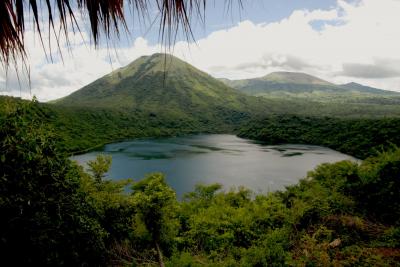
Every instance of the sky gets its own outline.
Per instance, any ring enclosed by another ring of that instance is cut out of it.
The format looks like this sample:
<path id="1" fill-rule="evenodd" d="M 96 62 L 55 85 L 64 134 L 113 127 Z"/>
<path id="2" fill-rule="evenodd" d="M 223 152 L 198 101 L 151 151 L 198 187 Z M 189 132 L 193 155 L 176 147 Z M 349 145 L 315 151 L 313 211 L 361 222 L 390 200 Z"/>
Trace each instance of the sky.
<path id="1" fill-rule="evenodd" d="M 275 71 L 285 71 L 304 72 L 338 84 L 353 82 L 388 90 L 400 91 L 400 0 L 250 0 L 243 0 L 242 10 L 235 3 L 231 8 L 227 8 L 222 0 L 209 1 L 205 13 L 206 19 L 204 24 L 194 18 L 192 24 L 195 40 L 186 40 L 181 34 L 169 52 L 217 78 L 242 79 L 259 77 Z M 96 50 L 92 45 L 84 27 L 81 34 L 71 32 L 69 48 L 63 39 L 60 44 L 62 58 L 53 45 L 51 61 L 47 50 L 47 57 L 32 27 L 27 27 L 25 39 L 28 51 L 30 72 L 30 85 L 26 76 L 20 71 L 19 78 L 11 68 L 7 73 L 0 67 L 0 93 L 31 99 L 34 95 L 41 101 L 48 101 L 68 95 L 108 73 L 133 61 L 141 56 L 165 51 L 166 48 L 161 45 L 158 33 L 157 10 L 153 7 L 149 12 L 149 19 L 138 21 L 137 16 L 132 17 L 127 11 L 130 36 L 124 35 L 108 44 L 104 40 Z M 79 16 L 78 20 L 85 22 L 85 18 Z"/>

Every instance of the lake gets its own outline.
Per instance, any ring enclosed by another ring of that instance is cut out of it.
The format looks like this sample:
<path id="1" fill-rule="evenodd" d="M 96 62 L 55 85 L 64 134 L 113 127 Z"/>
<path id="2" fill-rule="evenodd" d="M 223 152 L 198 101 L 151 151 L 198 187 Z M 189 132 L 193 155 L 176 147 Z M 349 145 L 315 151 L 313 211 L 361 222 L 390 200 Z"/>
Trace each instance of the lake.
<path id="1" fill-rule="evenodd" d="M 253 141 L 226 134 L 204 134 L 191 136 L 150 139 L 139 139 L 109 144 L 98 150 L 71 157 L 81 164 L 93 159 L 100 153 L 112 155 L 112 166 L 106 177 L 114 179 L 131 178 L 138 180 L 142 178 L 147 174 L 153 172 L 161 172 L 165 174 L 168 184 L 175 189 L 179 197 L 188 192 L 193 191 L 195 185 L 199 183 L 207 184 L 214 183 L 221 183 L 226 190 L 233 187 L 244 186 L 258 193 L 284 189 L 285 186 L 295 184 L 311 170 L 321 163 L 328 162 L 335 162 L 343 160 L 357 160 L 350 156 L 321 146 L 286 144 L 288 145 L 263 145 Z"/>

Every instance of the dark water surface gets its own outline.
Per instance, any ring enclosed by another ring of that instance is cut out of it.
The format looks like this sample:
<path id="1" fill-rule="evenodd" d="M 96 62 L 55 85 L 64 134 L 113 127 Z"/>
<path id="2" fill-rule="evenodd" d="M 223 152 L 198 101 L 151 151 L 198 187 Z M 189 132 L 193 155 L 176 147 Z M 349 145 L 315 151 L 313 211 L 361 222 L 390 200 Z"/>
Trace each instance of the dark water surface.
<path id="1" fill-rule="evenodd" d="M 137 181 L 147 174 L 153 172 L 161 172 L 166 174 L 167 181 L 176 191 L 179 197 L 186 192 L 193 191 L 195 185 L 199 183 L 221 183 L 225 189 L 242 185 L 256 192 L 264 192 L 284 189 L 284 186 L 294 184 L 316 166 L 325 162 L 333 162 L 355 158 L 327 148 L 309 145 L 285 145 L 265 146 L 246 139 L 239 138 L 233 135 L 224 135 L 208 134 L 180 137 L 153 139 L 140 139 L 110 144 L 99 150 L 71 157 L 82 164 L 93 159 L 100 153 L 111 155 L 113 160 L 111 168 L 107 176 L 113 179 L 132 178 Z"/>

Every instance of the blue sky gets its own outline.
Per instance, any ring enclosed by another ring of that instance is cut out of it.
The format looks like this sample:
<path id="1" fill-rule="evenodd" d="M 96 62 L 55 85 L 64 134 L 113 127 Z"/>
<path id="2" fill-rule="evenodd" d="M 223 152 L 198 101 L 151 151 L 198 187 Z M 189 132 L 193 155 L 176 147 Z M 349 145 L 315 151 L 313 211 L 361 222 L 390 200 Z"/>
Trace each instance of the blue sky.
<path id="1" fill-rule="evenodd" d="M 226 10 L 225 0 L 210 0 L 206 10 L 206 23 L 202 24 L 194 19 L 192 26 L 197 43 L 189 42 L 180 36 L 169 52 L 217 78 L 241 79 L 259 77 L 275 71 L 290 71 L 307 73 L 337 84 L 355 82 L 383 89 L 400 91 L 400 0 L 392 0 L 243 0 L 243 11 L 234 5 L 231 10 Z M 83 31 L 84 41 L 79 34 L 71 33 L 71 48 L 62 40 L 61 47 L 64 58 L 62 62 L 55 53 L 53 62 L 49 62 L 44 55 L 42 47 L 35 33 L 28 29 L 25 36 L 30 65 L 31 90 L 22 91 L 16 76 L 9 73 L 7 77 L 4 70 L 0 70 L 0 94 L 8 94 L 30 98 L 34 95 L 44 101 L 59 98 L 79 89 L 85 85 L 118 68 L 127 65 L 139 57 L 166 50 L 158 40 L 158 21 L 149 29 L 150 21 L 157 17 L 157 9 L 152 9 L 148 15 L 153 18 L 141 24 L 128 19 L 132 35 L 128 38 L 122 36 L 120 40 L 112 40 L 110 49 L 103 43 L 96 49 L 90 45 L 89 35 Z M 78 18 L 83 23 L 88 23 L 86 18 Z"/>
<path id="2" fill-rule="evenodd" d="M 207 7 L 206 14 L 207 21 L 206 22 L 205 27 L 197 27 L 195 32 L 197 37 L 201 38 L 209 34 L 213 31 L 231 27 L 237 24 L 238 22 L 248 20 L 257 23 L 267 23 L 279 21 L 289 16 L 294 11 L 304 9 L 310 10 L 321 9 L 329 9 L 335 6 L 337 0 L 257 0 L 244 0 L 242 9 L 238 8 L 238 4 L 233 3 L 233 8 L 227 10 L 224 1 L 214 1 L 216 2 L 211 1 Z M 225 9 L 225 13 L 220 11 Z"/>
<path id="3" fill-rule="evenodd" d="M 232 27 L 243 21 L 247 20 L 257 24 L 260 23 L 269 23 L 281 20 L 288 17 L 293 11 L 298 10 L 330 9 L 336 6 L 336 0 L 242 0 L 242 6 L 238 5 L 238 1 L 233 0 L 231 6 L 227 5 L 228 1 L 222 0 L 211 0 L 206 4 L 205 17 L 205 24 L 194 18 L 192 28 L 196 40 L 204 38 L 211 33 L 215 31 Z M 152 46 L 160 41 L 158 33 L 158 20 L 151 28 L 152 19 L 146 19 L 139 22 L 136 15 L 134 20 L 128 11 L 128 16 L 127 21 L 132 34 L 131 38 L 139 37 L 143 37 L 147 39 Z M 121 38 L 121 42 L 117 46 L 124 47 L 129 45 L 129 41 L 125 38 Z M 184 40 L 186 37 L 180 34 L 177 40 Z M 152 13 L 157 11 L 156 7 L 153 7 Z M 321 24 L 315 23 L 317 29 Z"/>

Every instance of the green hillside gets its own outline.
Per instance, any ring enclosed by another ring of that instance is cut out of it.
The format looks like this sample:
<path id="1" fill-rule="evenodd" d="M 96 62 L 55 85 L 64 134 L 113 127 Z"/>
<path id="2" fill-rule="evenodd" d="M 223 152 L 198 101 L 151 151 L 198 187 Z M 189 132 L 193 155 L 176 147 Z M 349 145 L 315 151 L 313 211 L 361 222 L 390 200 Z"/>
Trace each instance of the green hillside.
<path id="1" fill-rule="evenodd" d="M 164 54 L 155 54 L 151 56 L 143 56 L 130 64 L 111 73 L 97 80 L 68 96 L 53 102 L 57 106 L 73 108 L 78 107 L 83 108 L 87 107 L 118 110 L 125 113 L 140 112 L 150 113 L 154 116 L 165 116 L 177 121 L 191 121 L 214 130 L 216 125 L 231 129 L 255 116 L 264 116 L 270 114 L 284 114 L 317 115 L 348 117 L 363 117 L 400 116 L 400 97 L 386 96 L 382 97 L 375 94 L 355 92 L 348 89 L 339 87 L 307 74 L 282 72 L 270 74 L 259 79 L 236 81 L 232 85 L 236 90 L 227 85 L 234 81 L 225 80 L 218 80 L 175 57 Z M 265 84 L 273 85 L 270 93 L 260 92 Z M 252 94 L 263 97 L 248 96 Z"/>
<path id="2" fill-rule="evenodd" d="M 277 116 L 270 116 L 259 120 L 251 121 L 241 128 L 238 134 L 241 137 L 260 141 L 265 144 L 310 144 L 328 147 L 356 157 L 360 159 L 364 159 L 370 156 L 375 156 L 379 151 L 386 150 L 390 150 L 394 145 L 400 146 L 400 118 L 382 118 L 378 119 L 368 118 L 359 119 L 349 118 L 317 117 L 313 117 L 290 115 L 279 115 Z"/>
<path id="3" fill-rule="evenodd" d="M 267 110 L 267 105 L 261 105 L 262 100 L 247 96 L 227 86 L 209 75 L 170 55 L 160 54 L 155 54 L 151 56 L 143 56 L 125 67 L 119 69 L 99 79 L 55 103 L 61 106 L 72 106 L 109 108 L 120 109 L 127 111 L 139 110 L 156 114 L 168 114 L 185 119 L 197 118 L 204 121 L 225 119 L 234 115 L 248 117 L 250 113 L 261 112 Z"/>
<path id="4" fill-rule="evenodd" d="M 272 92 L 283 92 L 300 93 L 317 91 L 336 92 L 334 91 L 346 92 L 346 89 L 340 88 L 333 84 L 313 76 L 304 73 L 288 72 L 275 72 L 259 78 L 239 80 L 229 80 L 225 79 L 223 80 L 226 84 L 243 92 L 253 95 L 257 95 Z"/>
<path id="5" fill-rule="evenodd" d="M 274 72 L 263 77 L 251 79 L 239 80 L 235 80 L 221 79 L 222 82 L 249 95 L 262 96 L 268 99 L 287 99 L 298 100 L 305 99 L 320 102 L 346 103 L 359 104 L 372 104 L 387 105 L 400 104 L 400 94 L 393 91 L 383 90 L 362 85 L 355 83 L 350 83 L 342 85 L 333 84 L 316 77 L 304 73 L 286 72 Z"/>
<path id="6" fill-rule="evenodd" d="M 40 118 L 40 121 L 54 130 L 56 136 L 58 136 L 58 147 L 63 151 L 71 153 L 82 152 L 105 144 L 106 143 L 131 138 L 152 137 L 173 136 L 198 133 L 200 132 L 204 133 L 211 132 L 215 133 L 224 132 L 231 132 L 234 124 L 222 124 L 217 121 L 201 122 L 195 118 L 188 118 L 184 119 L 170 114 L 155 114 L 151 112 L 132 110 L 128 112 L 118 109 L 95 107 L 67 106 L 62 106 L 44 103 L 33 102 L 12 97 L 4 96 L 0 96 L 0 122 L 4 115 L 22 105 L 30 105 L 30 110 L 29 115 L 26 115 L 28 120 L 32 117 Z"/>
<path id="7" fill-rule="evenodd" d="M 182 61 L 172 56 L 163 54 L 156 54 L 151 56 L 141 57 L 127 66 L 117 70 L 99 79 L 70 95 L 49 103 L 40 103 L 36 105 L 43 122 L 51 124 L 61 138 L 62 149 L 69 152 L 83 151 L 106 143 L 128 138 L 183 135 L 194 133 L 235 133 L 251 120 L 261 119 L 267 116 L 277 115 L 322 116 L 359 119 L 366 118 L 400 117 L 400 109 L 395 96 L 375 96 L 368 99 L 351 97 L 352 103 L 335 101 L 325 102 L 314 97 L 259 97 L 247 95 L 224 84 L 220 81 Z M 294 74 L 276 73 L 262 79 L 284 84 L 288 81 L 296 81 L 303 86 L 310 84 L 327 87 L 332 86 L 322 80 L 303 74 Z M 12 103 L 20 100 L 3 96 L 0 99 L 0 117 Z"/>
<path id="8" fill-rule="evenodd" d="M 333 84 L 319 78 L 309 75 L 305 73 L 289 72 L 274 72 L 260 78 L 262 80 L 271 82 L 282 83 L 308 84 L 315 85 L 330 86 L 334 85 Z"/>
<path id="9" fill-rule="evenodd" d="M 348 89 L 354 91 L 362 92 L 367 93 L 377 94 L 382 95 L 391 95 L 391 96 L 395 95 L 399 96 L 399 93 L 393 91 L 385 90 L 367 86 L 353 82 L 351 82 L 349 83 L 340 85 L 340 87 Z"/>

